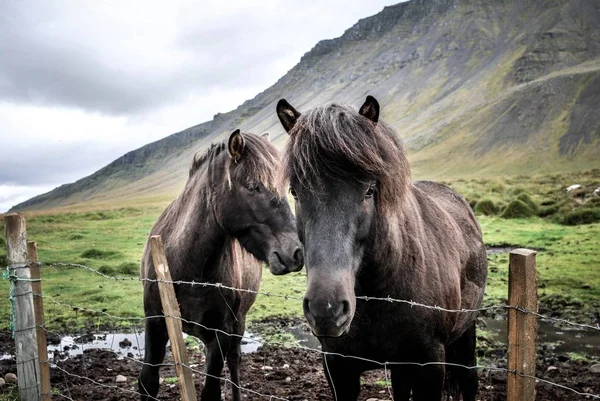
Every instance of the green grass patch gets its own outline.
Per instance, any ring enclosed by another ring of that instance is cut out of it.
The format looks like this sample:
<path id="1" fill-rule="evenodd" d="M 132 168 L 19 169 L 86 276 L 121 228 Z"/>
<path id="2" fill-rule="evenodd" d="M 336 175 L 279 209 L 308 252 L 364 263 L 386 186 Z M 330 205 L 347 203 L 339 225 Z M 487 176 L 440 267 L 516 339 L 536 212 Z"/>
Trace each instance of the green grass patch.
<path id="1" fill-rule="evenodd" d="M 140 267 L 141 266 L 137 263 L 129 262 L 124 262 L 119 265 L 116 270 L 122 275 L 139 275 Z"/>
<path id="2" fill-rule="evenodd" d="M 38 242 L 40 261 L 79 263 L 98 269 L 108 276 L 130 277 L 134 280 L 114 281 L 77 267 L 58 267 L 46 266 L 42 268 L 43 290 L 47 297 L 44 303 L 48 328 L 63 333 L 71 333 L 85 327 L 127 327 L 142 322 L 115 319 L 105 316 L 103 312 L 116 316 L 143 318 L 142 285 L 137 279 L 141 255 L 152 225 L 164 208 L 164 204 L 103 211 L 36 214 L 27 215 L 27 238 Z M 489 200 L 495 205 L 506 204 L 526 193 L 540 208 L 540 215 L 544 207 L 568 208 L 543 218 L 532 215 L 526 218 L 505 219 L 494 215 L 478 214 L 486 245 L 509 245 L 538 249 L 537 262 L 539 281 L 540 304 L 548 307 L 548 311 L 583 322 L 593 319 L 593 312 L 600 309 L 600 222 L 567 226 L 557 218 L 576 210 L 595 209 L 594 202 L 588 198 L 580 205 L 566 193 L 565 188 L 576 181 L 588 188 L 600 187 L 600 171 L 537 177 L 504 177 L 474 180 L 465 179 L 446 183 L 470 199 Z M 274 276 L 264 268 L 260 292 L 248 316 L 249 323 L 277 316 L 303 318 L 301 299 L 306 289 L 306 270 L 282 276 Z M 484 303 L 488 305 L 506 302 L 508 287 L 508 253 L 489 255 L 489 273 Z M 9 320 L 8 281 L 0 279 L 0 328 L 7 329 Z M 5 246 L 0 248 L 0 264 L 5 265 Z M 0 221 L 0 232 L 5 229 Z"/>
<path id="3" fill-rule="evenodd" d="M 114 258 L 119 256 L 119 253 L 115 251 L 105 251 L 98 249 L 89 249 L 85 251 L 81 254 L 82 259 L 83 258 L 90 259 L 103 259 Z"/>
<path id="4" fill-rule="evenodd" d="M 498 211 L 496 206 L 492 200 L 488 199 L 485 199 L 478 202 L 477 203 L 474 208 L 475 213 L 477 214 L 489 216 L 491 215 L 495 215 Z"/>
<path id="5" fill-rule="evenodd" d="M 560 218 L 560 223 L 566 225 L 573 225 L 590 224 L 600 222 L 600 208 L 598 209 L 582 209 L 574 210 L 569 212 L 565 215 Z"/>
<path id="6" fill-rule="evenodd" d="M 532 217 L 535 213 L 529 207 L 526 203 L 520 200 L 516 199 L 508 204 L 504 209 L 500 215 L 500 217 L 507 219 L 522 218 Z"/>

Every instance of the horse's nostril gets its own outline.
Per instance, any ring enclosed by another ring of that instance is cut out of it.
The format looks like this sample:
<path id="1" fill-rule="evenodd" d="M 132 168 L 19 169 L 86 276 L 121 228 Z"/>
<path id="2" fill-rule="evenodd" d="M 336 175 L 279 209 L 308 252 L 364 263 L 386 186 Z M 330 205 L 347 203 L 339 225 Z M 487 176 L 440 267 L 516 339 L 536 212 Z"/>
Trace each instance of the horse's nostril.
<path id="1" fill-rule="evenodd" d="M 350 305 L 349 301 L 345 300 L 341 302 L 342 306 L 341 310 L 342 312 L 342 316 L 344 316 L 350 314 Z"/>
<path id="2" fill-rule="evenodd" d="M 277 251 L 273 251 L 273 253 L 279 262 L 280 264 L 285 265 L 280 255 Z"/>
<path id="3" fill-rule="evenodd" d="M 295 265 L 302 265 L 303 263 L 303 253 L 302 248 L 298 247 L 294 253 L 293 256 L 293 260 Z"/>
<path id="4" fill-rule="evenodd" d="M 303 310 L 305 314 L 308 313 L 310 313 L 309 305 L 309 301 L 308 298 L 305 297 L 303 300 Z"/>

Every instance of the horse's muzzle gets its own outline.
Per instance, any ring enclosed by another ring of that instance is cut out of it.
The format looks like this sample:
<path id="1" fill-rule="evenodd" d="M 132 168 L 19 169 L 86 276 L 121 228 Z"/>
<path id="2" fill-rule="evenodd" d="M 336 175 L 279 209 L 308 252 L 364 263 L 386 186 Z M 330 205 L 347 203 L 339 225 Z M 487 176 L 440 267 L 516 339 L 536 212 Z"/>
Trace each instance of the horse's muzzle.
<path id="1" fill-rule="evenodd" d="M 298 242 L 284 247 L 280 247 L 271 251 L 268 258 L 269 266 L 273 275 L 282 275 L 287 273 L 300 271 L 304 264 L 304 255 L 302 245 Z"/>
<path id="2" fill-rule="evenodd" d="M 315 300 L 311 301 L 305 296 L 303 304 L 304 314 L 314 334 L 319 337 L 338 337 L 346 333 L 352 321 L 352 315 L 350 302 L 346 300 L 336 301 Z"/>

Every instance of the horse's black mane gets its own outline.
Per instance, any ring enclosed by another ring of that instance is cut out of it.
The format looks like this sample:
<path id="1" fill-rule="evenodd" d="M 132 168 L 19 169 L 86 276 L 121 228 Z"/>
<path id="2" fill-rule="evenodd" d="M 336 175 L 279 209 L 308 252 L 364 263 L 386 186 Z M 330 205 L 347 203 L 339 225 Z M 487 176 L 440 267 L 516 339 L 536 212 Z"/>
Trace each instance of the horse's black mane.
<path id="1" fill-rule="evenodd" d="M 199 156 L 196 154 L 193 159 L 192 165 L 189 171 L 189 177 L 193 176 L 193 175 L 206 161 L 212 157 L 216 157 L 224 150 L 226 145 L 223 141 L 219 143 L 215 143 L 210 146 L 204 153 Z"/>
<path id="2" fill-rule="evenodd" d="M 300 116 L 296 124 L 290 132 L 290 140 L 284 155 L 283 168 L 283 178 L 296 180 L 300 184 L 314 191 L 322 187 L 322 181 L 325 176 L 336 178 L 375 179 L 380 183 L 378 202 L 385 207 L 390 207 L 400 202 L 403 193 L 407 191 L 410 184 L 410 168 L 401 142 L 391 127 L 380 121 L 375 125 L 352 108 L 342 104 L 330 103 L 310 110 Z"/>

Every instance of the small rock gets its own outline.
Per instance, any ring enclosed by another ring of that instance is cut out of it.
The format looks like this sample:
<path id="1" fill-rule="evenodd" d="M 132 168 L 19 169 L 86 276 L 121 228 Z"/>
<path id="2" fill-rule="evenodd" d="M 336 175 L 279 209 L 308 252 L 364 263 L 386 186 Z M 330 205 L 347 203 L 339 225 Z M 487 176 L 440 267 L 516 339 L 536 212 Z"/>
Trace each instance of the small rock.
<path id="1" fill-rule="evenodd" d="M 286 364 L 283 365 L 283 369 L 287 369 L 291 366 L 290 365 L 286 363 Z"/>
<path id="2" fill-rule="evenodd" d="M 590 367 L 590 371 L 593 373 L 600 373 L 600 364 L 595 364 Z"/>
<path id="3" fill-rule="evenodd" d="M 559 369 L 555 366 L 550 366 L 546 369 L 546 373 L 547 371 L 548 373 L 553 371 L 557 371 Z"/>
<path id="4" fill-rule="evenodd" d="M 291 380 L 291 376 L 290 378 L 289 376 L 285 378 L 285 381 L 289 383 L 290 381 L 291 383 L 292 378 Z"/>
<path id="5" fill-rule="evenodd" d="M 134 354 L 130 352 L 128 353 L 127 354 L 128 359 L 129 358 L 133 358 L 134 356 Z"/>
<path id="6" fill-rule="evenodd" d="M 132 343 L 129 339 L 125 338 L 123 340 L 119 342 L 119 346 L 122 348 L 131 347 Z"/>
<path id="7" fill-rule="evenodd" d="M 262 366 L 261 369 L 264 370 L 273 370 L 273 367 L 269 366 Z"/>
<path id="8" fill-rule="evenodd" d="M 376 398 L 369 398 L 365 401 L 378 401 L 378 399 Z"/>
<path id="9" fill-rule="evenodd" d="M 123 383 L 127 382 L 127 378 L 125 376 L 121 375 L 117 375 L 116 379 L 116 383 Z"/>
<path id="10" fill-rule="evenodd" d="M 0 388 L 4 387 L 6 383 L 4 379 L 2 378 L 0 378 Z"/>
<path id="11" fill-rule="evenodd" d="M 164 383 L 165 379 L 162 377 L 160 377 L 159 380 L 159 385 L 162 385 Z"/>
<path id="12" fill-rule="evenodd" d="M 13 373 L 7 373 L 4 377 L 5 382 L 8 383 L 17 383 L 18 381 L 17 375 Z"/>

